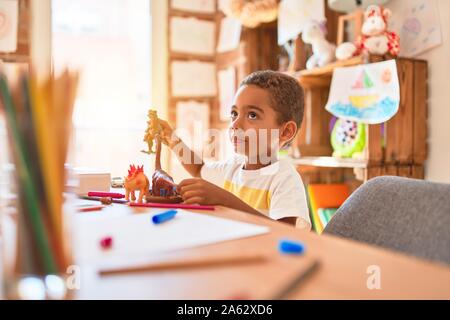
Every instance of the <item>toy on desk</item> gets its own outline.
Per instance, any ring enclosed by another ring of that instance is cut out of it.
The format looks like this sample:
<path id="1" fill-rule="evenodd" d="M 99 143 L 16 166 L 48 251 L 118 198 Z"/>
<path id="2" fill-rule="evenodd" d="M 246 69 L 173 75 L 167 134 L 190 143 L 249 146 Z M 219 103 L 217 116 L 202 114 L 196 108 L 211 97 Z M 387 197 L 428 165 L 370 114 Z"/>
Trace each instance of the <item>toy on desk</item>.
<path id="1" fill-rule="evenodd" d="M 155 166 L 155 171 L 152 176 L 152 184 L 150 192 L 146 196 L 146 202 L 167 203 L 178 203 L 182 202 L 182 198 L 178 194 L 176 190 L 176 185 L 174 182 L 172 177 L 161 168 L 161 142 L 159 136 L 156 140 L 157 147 L 156 145 Z"/>
<path id="2" fill-rule="evenodd" d="M 346 42 L 339 45 L 336 51 L 336 58 L 339 60 L 345 60 L 364 53 L 379 55 L 385 55 L 387 52 L 393 56 L 397 56 L 400 51 L 400 38 L 396 33 L 388 31 L 388 20 L 391 15 L 391 10 L 375 5 L 371 5 L 366 9 L 364 16 L 364 21 L 361 32 L 362 34 L 355 43 Z"/>
<path id="3" fill-rule="evenodd" d="M 312 22 L 307 25 L 302 33 L 302 39 L 304 43 L 312 45 L 313 55 L 309 58 L 305 67 L 309 70 L 313 69 L 317 67 L 322 67 L 334 61 L 335 59 L 335 51 L 336 47 L 332 44 L 327 41 L 325 37 L 325 32 L 320 24 L 316 22 Z"/>
<path id="4" fill-rule="evenodd" d="M 131 201 L 136 201 L 135 191 L 139 191 L 139 196 L 137 202 L 142 204 L 144 196 L 148 193 L 149 187 L 149 181 L 145 174 L 144 175 L 143 166 L 137 167 L 133 165 L 130 165 L 130 169 L 128 171 L 128 175 L 125 179 L 124 187 L 126 192 L 125 195 L 125 200 L 130 202 L 130 195 L 131 197 Z"/>
<path id="5" fill-rule="evenodd" d="M 148 145 L 148 151 L 143 151 L 144 153 L 151 154 L 155 154 L 155 171 L 152 175 L 152 179 L 151 189 L 146 193 L 146 202 L 167 203 L 178 203 L 182 202 L 182 198 L 176 193 L 176 185 L 168 173 L 162 170 L 161 161 L 161 145 L 166 139 L 159 121 L 155 110 L 149 110 L 148 115 L 149 120 L 147 122 L 148 126 L 145 132 L 144 140 Z M 154 145 L 156 141 L 156 150 L 154 150 Z"/>
<path id="6" fill-rule="evenodd" d="M 164 133 L 161 125 L 158 120 L 157 111 L 155 110 L 149 110 L 148 113 L 147 130 L 146 128 L 145 135 L 143 140 L 147 143 L 148 147 L 148 151 L 142 150 L 143 153 L 150 154 L 155 154 L 156 152 L 153 147 L 154 147 L 154 141 L 157 139 L 163 140 L 164 142 L 165 138 Z"/>
<path id="7" fill-rule="evenodd" d="M 356 122 L 342 119 L 337 119 L 332 130 L 331 137 L 331 143 L 334 151 L 333 154 L 334 157 L 345 158 L 358 158 L 362 157 L 362 153 L 365 147 L 366 139 L 366 125 L 361 123 Z"/>

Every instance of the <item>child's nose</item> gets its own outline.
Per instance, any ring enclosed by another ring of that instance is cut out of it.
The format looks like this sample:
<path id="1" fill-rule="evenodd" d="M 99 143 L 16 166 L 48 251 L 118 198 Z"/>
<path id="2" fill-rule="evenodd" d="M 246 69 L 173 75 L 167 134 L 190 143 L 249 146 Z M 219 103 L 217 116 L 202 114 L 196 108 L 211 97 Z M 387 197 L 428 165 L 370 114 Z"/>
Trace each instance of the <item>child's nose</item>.
<path id="1" fill-rule="evenodd" d="M 231 129 L 243 129 L 243 123 L 242 119 L 243 120 L 241 116 L 237 116 L 233 121 L 232 119 L 231 126 L 230 124 Z"/>

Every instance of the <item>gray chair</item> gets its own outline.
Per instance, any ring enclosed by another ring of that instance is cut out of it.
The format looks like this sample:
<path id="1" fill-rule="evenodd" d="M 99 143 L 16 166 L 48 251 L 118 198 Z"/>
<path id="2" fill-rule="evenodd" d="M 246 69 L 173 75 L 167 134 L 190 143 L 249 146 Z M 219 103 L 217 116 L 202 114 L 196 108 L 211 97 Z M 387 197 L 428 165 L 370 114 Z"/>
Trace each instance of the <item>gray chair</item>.
<path id="1" fill-rule="evenodd" d="M 338 236 L 398 251 L 418 257 L 450 264 L 450 185 L 403 178 L 386 176 L 372 179 L 355 191 L 339 209 L 336 214 L 326 227 L 324 233 Z"/>

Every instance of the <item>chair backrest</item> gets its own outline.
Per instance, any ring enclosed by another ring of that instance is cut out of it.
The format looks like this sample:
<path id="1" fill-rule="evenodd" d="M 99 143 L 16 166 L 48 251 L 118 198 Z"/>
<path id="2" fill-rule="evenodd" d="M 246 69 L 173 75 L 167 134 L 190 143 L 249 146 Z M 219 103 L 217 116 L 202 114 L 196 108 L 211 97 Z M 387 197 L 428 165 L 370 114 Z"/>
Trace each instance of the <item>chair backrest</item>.
<path id="1" fill-rule="evenodd" d="M 324 229 L 325 233 L 343 237 L 399 251 L 416 256 L 450 264 L 450 185 L 403 178 L 386 176 L 373 179 L 364 184 L 351 195 Z"/>

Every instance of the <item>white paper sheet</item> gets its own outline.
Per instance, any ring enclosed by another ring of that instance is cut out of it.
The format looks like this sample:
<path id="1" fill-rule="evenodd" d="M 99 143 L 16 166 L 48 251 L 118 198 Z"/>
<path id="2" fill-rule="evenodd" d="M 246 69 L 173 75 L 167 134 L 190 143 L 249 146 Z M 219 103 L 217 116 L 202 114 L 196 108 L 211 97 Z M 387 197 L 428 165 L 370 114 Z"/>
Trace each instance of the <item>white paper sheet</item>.
<path id="1" fill-rule="evenodd" d="M 220 70 L 218 73 L 219 91 L 220 113 L 220 119 L 223 121 L 228 121 L 230 118 L 230 113 L 236 91 L 236 72 L 234 66 L 224 70 Z"/>
<path id="2" fill-rule="evenodd" d="M 413 57 L 442 44 L 442 36 L 437 4 L 435 0 L 395 0 L 390 2 L 386 5 L 392 12 L 392 16 L 389 23 L 390 30 L 396 32 L 400 37 L 400 56 Z"/>
<path id="3" fill-rule="evenodd" d="M 222 19 L 221 23 L 219 40 L 217 50 L 220 53 L 231 51 L 236 49 L 239 47 L 242 27 L 240 22 L 236 19 L 230 17 L 226 17 Z"/>
<path id="4" fill-rule="evenodd" d="M 2 0 L 0 3 L 0 52 L 16 52 L 17 48 L 18 20 L 19 16 L 18 4 L 18 0 Z"/>
<path id="5" fill-rule="evenodd" d="M 325 20 L 325 12 L 324 1 L 312 0 L 282 0 L 279 6 L 278 25 L 278 44 L 283 45 L 288 41 L 297 37 L 302 31 L 305 26 L 311 21 L 321 22 Z"/>
<path id="6" fill-rule="evenodd" d="M 370 124 L 375 124 L 384 122 L 390 119 L 397 113 L 400 101 L 400 90 L 395 59 L 382 62 L 343 68 L 335 68 L 331 85 L 329 99 L 325 109 L 334 115 L 339 118 Z"/>
<path id="7" fill-rule="evenodd" d="M 215 43 L 216 23 L 209 21 L 201 20 L 194 18 L 173 17 L 171 20 L 171 37 L 170 41 L 171 45 L 171 50 L 177 52 L 206 55 L 213 55 L 215 51 Z"/>
<path id="8" fill-rule="evenodd" d="M 215 11 L 215 0 L 172 0 L 172 8 L 184 11 L 203 13 L 214 13 Z"/>
<path id="9" fill-rule="evenodd" d="M 199 213 L 194 213 L 179 209 L 175 218 L 162 224 L 156 225 L 151 222 L 152 215 L 168 210 L 160 209 L 149 209 L 147 213 L 109 217 L 106 213 L 95 215 L 79 214 L 74 217 L 74 226 L 75 260 L 79 262 L 108 261 L 118 261 L 123 257 L 123 261 L 138 260 L 153 256 L 158 253 L 164 253 L 176 250 L 184 249 L 259 235 L 269 232 L 269 227 L 255 225 L 214 217 Z M 106 235 L 113 238 L 113 246 L 108 250 L 102 249 L 99 243 Z"/>
<path id="10" fill-rule="evenodd" d="M 172 95 L 175 97 L 190 97 L 213 96 L 217 95 L 216 74 L 216 67 L 214 63 L 201 62 L 197 61 L 174 61 L 171 68 L 172 86 Z"/>
<path id="11" fill-rule="evenodd" d="M 201 103 L 194 101 L 184 101 L 182 102 L 178 102 L 176 106 L 177 121 L 176 132 L 179 137 L 194 151 L 200 154 L 203 147 L 204 138 L 209 127 L 210 111 L 210 105 L 207 103 Z"/>

